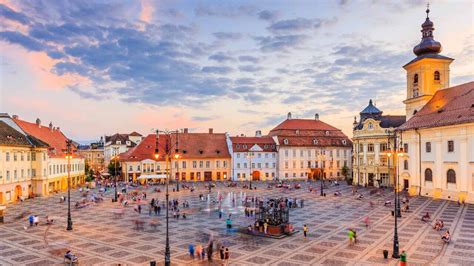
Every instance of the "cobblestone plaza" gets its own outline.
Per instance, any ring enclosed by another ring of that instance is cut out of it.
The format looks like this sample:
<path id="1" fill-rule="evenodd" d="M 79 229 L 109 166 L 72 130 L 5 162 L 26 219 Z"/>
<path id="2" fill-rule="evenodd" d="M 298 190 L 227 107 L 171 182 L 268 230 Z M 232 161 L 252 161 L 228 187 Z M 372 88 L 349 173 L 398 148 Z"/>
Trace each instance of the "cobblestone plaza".
<path id="1" fill-rule="evenodd" d="M 257 182 L 258 189 L 250 191 L 239 187 L 230 188 L 219 182 L 212 190 L 210 200 L 201 201 L 197 195 L 209 193 L 201 184 L 196 191 L 182 190 L 178 192 L 170 192 L 170 199 L 188 200 L 190 204 L 188 219 L 170 219 L 171 262 L 175 265 L 198 264 L 205 265 L 209 262 L 189 258 L 188 244 L 205 244 L 206 235 L 210 234 L 230 248 L 230 265 L 377 265 L 384 264 L 395 265 L 398 261 L 390 258 L 385 260 L 382 251 L 386 248 L 391 256 L 393 241 L 393 218 L 391 214 L 392 207 L 384 207 L 384 201 L 393 199 L 393 193 L 387 191 L 381 195 L 372 194 L 369 189 L 358 189 L 365 197 L 358 201 L 352 194 L 352 188 L 346 185 L 329 186 L 325 190 L 327 197 L 319 196 L 319 183 L 304 183 L 301 189 L 285 190 L 278 188 L 267 189 L 267 184 Z M 141 215 L 136 212 L 133 204 L 125 208 L 125 214 L 120 218 L 115 216 L 116 203 L 112 203 L 113 192 L 108 191 L 104 202 L 79 209 L 74 209 L 74 203 L 82 197 L 78 190 L 72 192 L 72 216 L 74 224 L 74 231 L 66 231 L 67 203 L 59 203 L 60 194 L 46 198 L 37 198 L 8 206 L 4 224 L 0 225 L 0 265 L 51 265 L 64 263 L 62 250 L 69 249 L 79 257 L 79 263 L 83 265 L 148 265 L 152 261 L 162 264 L 164 260 L 165 238 L 165 227 L 164 210 L 158 217 L 160 223 L 156 230 L 149 226 L 150 220 L 158 218 L 149 216 L 148 207 L 144 206 Z M 439 264 L 474 265 L 474 205 L 459 206 L 456 202 L 414 196 L 410 201 L 410 213 L 402 213 L 399 226 L 400 251 L 406 250 L 410 265 Z M 235 225 L 244 227 L 253 223 L 254 218 L 246 218 L 241 207 L 225 203 L 234 194 L 239 205 L 243 196 L 257 196 L 267 198 L 285 197 L 304 199 L 304 208 L 291 208 L 290 219 L 298 233 L 281 239 L 259 237 L 238 233 L 234 230 L 228 231 L 225 227 L 225 219 L 219 219 L 213 202 L 219 191 L 224 196 L 224 217 L 231 212 Z M 440 238 L 440 234 L 419 218 L 426 212 L 430 212 L 431 220 L 442 219 L 452 235 L 452 240 L 447 246 Z M 27 218 L 17 219 L 25 210 L 40 217 L 40 226 L 29 227 Z M 153 188 L 141 189 L 147 192 L 147 199 L 156 198 L 163 202 L 165 195 L 161 186 L 161 193 L 153 192 Z M 347 232 L 349 228 L 355 228 L 358 236 L 357 244 L 349 246 Z M 145 221 L 144 230 L 136 231 L 134 222 L 138 219 Z M 49 229 L 44 223 L 47 215 L 54 218 L 55 222 Z M 308 227 L 308 238 L 303 238 L 302 227 L 305 223 Z M 368 215 L 371 225 L 366 229 L 363 220 Z M 318 188 L 318 192 L 309 192 L 309 185 Z M 212 262 L 216 265 L 222 265 L 216 256 Z M 338 190 L 343 194 L 338 198 L 333 193 Z M 376 204 L 370 206 L 371 201 Z"/>

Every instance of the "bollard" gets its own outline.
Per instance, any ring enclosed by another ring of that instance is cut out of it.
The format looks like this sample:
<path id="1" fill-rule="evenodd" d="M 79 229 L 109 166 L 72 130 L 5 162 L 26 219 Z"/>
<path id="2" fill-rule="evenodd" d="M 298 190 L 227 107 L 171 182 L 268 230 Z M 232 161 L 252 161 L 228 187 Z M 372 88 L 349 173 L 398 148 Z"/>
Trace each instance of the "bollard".
<path id="1" fill-rule="evenodd" d="M 388 258 L 388 250 L 383 250 L 383 254 L 385 260 L 386 259 Z"/>

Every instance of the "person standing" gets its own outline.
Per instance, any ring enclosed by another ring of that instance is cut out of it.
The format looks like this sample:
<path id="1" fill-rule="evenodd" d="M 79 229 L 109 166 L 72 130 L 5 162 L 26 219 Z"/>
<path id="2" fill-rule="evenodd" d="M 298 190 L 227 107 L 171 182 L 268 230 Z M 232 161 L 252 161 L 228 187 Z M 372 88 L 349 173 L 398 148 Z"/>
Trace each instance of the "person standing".
<path id="1" fill-rule="evenodd" d="M 225 247 L 222 245 L 219 250 L 220 254 L 220 258 L 223 262 L 225 258 Z"/>
<path id="2" fill-rule="evenodd" d="M 225 249 L 224 256 L 225 264 L 227 265 L 229 261 L 230 256 L 229 249 L 227 246 Z"/>
<path id="3" fill-rule="evenodd" d="M 207 249 L 207 253 L 208 261 L 212 261 L 213 249 L 213 241 L 210 241 L 210 242 Z"/>
<path id="4" fill-rule="evenodd" d="M 194 259 L 194 253 L 195 249 L 194 251 L 194 246 L 191 244 L 190 243 L 188 247 L 191 258 Z"/>
<path id="5" fill-rule="evenodd" d="M 264 228 L 264 233 L 266 236 L 268 228 L 268 223 L 266 222 L 265 221 L 263 226 Z"/>
<path id="6" fill-rule="evenodd" d="M 349 245 L 352 246 L 354 239 L 354 233 L 351 228 L 350 230 L 349 228 L 348 235 L 349 241 Z"/>
<path id="7" fill-rule="evenodd" d="M 307 231 L 308 229 L 306 223 L 303 227 L 303 232 L 305 240 L 307 236 Z"/>
<path id="8" fill-rule="evenodd" d="M 201 244 L 197 244 L 196 248 L 196 252 L 198 259 L 201 259 L 202 250 L 202 246 Z"/>

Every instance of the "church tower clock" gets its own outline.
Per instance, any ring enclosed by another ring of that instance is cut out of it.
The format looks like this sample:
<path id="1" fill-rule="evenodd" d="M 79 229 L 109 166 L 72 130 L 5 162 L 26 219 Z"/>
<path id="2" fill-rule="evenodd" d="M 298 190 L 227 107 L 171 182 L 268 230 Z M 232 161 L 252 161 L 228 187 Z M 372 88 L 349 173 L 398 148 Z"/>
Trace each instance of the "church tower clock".
<path id="1" fill-rule="evenodd" d="M 426 11 L 427 16 L 425 21 L 422 25 L 422 39 L 420 43 L 414 47 L 413 52 L 417 57 L 402 67 L 407 71 L 407 98 L 404 102 L 406 107 L 406 116 L 407 120 L 423 107 L 432 97 L 436 91 L 449 87 L 449 66 L 454 59 L 439 54 L 442 49 L 440 42 L 434 40 L 433 36 L 434 26 L 433 22 L 429 18 L 429 6 Z"/>

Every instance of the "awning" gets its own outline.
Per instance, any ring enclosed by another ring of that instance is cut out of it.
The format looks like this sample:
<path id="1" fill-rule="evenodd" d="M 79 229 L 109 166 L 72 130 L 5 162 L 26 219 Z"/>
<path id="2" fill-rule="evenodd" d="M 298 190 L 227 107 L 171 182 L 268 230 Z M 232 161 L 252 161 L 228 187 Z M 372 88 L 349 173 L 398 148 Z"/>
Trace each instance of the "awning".
<path id="1" fill-rule="evenodd" d="M 149 175 L 141 175 L 136 179 L 165 179 L 168 177 L 164 174 L 153 174 Z"/>
<path id="2" fill-rule="evenodd" d="M 110 176 L 110 174 L 108 173 L 101 173 L 101 176 Z"/>

